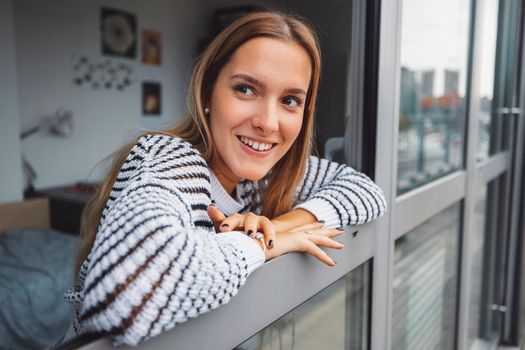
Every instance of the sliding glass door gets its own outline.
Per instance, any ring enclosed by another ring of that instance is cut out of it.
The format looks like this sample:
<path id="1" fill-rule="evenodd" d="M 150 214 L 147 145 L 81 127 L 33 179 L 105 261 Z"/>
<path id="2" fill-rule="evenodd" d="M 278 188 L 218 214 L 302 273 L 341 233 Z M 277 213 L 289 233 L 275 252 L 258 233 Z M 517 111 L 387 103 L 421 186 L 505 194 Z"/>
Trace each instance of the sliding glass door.
<path id="1" fill-rule="evenodd" d="M 378 259 L 383 263 L 373 271 L 385 271 L 387 281 L 376 281 L 390 292 L 385 296 L 377 293 L 372 305 L 387 306 L 387 321 L 377 320 L 379 313 L 373 313 L 372 341 L 376 349 L 476 349 L 491 348 L 507 336 L 511 310 L 513 282 L 513 257 L 516 247 L 515 213 L 516 165 L 524 160 L 517 158 L 523 135 L 517 116 L 522 114 L 518 103 L 520 77 L 522 4 L 517 0 L 464 0 L 436 1 L 400 0 L 382 3 L 384 14 L 381 36 L 382 59 L 379 66 L 378 158 L 376 171 L 377 179 L 390 194 L 389 221 L 380 223 L 389 232 L 388 243 L 377 243 Z"/>

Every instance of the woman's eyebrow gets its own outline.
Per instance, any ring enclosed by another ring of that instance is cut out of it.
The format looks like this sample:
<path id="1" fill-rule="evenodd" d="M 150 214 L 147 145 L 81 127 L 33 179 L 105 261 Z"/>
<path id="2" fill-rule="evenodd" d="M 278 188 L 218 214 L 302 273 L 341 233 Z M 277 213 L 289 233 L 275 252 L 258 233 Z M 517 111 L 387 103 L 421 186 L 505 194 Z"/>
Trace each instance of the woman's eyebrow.
<path id="1" fill-rule="evenodd" d="M 232 78 L 229 79 L 235 79 L 239 78 L 248 81 L 248 82 L 258 86 L 259 87 L 264 87 L 264 84 L 255 78 L 245 74 L 236 74 L 230 77 Z"/>
<path id="2" fill-rule="evenodd" d="M 261 82 L 255 78 L 249 75 L 245 74 L 235 74 L 230 77 L 230 79 L 242 79 L 259 87 L 264 87 L 265 85 Z M 290 88 L 285 90 L 285 92 L 295 94 L 301 94 L 306 95 L 306 93 L 303 89 L 297 88 Z"/>
<path id="3" fill-rule="evenodd" d="M 289 88 L 291 89 L 286 89 L 285 92 L 295 94 L 301 94 L 306 95 L 306 92 L 303 90 L 299 88 Z"/>

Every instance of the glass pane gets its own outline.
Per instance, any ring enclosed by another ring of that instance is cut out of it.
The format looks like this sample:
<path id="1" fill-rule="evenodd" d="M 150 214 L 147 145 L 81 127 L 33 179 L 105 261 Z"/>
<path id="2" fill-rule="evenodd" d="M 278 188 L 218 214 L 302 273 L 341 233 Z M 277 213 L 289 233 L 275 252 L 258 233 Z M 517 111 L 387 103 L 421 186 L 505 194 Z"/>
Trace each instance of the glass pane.
<path id="1" fill-rule="evenodd" d="M 499 0 L 486 0 L 485 5 L 481 19 L 483 23 L 483 33 L 481 40 L 482 53 L 480 57 L 480 101 L 477 160 L 481 161 L 489 157 L 491 126 L 491 120 L 495 115 L 492 113 L 493 101 L 496 47 L 496 41 L 498 17 L 498 6 Z"/>
<path id="2" fill-rule="evenodd" d="M 288 349 L 301 350 L 316 349 L 330 350 L 349 349 L 368 349 L 370 274 L 371 263 L 367 262 L 340 279 L 235 348 L 239 350 L 255 349 L 262 350 L 277 349 L 281 350 Z"/>
<path id="3" fill-rule="evenodd" d="M 481 349 L 490 348 L 493 344 L 497 335 L 497 330 L 492 328 L 492 324 L 498 325 L 492 320 L 494 313 L 490 311 L 489 307 L 493 298 L 494 272 L 495 258 L 494 249 L 495 231 L 491 229 L 497 215 L 493 216 L 496 202 L 487 198 L 493 199 L 494 191 L 496 183 L 494 181 L 487 185 L 483 186 L 477 190 L 475 199 L 472 231 L 470 237 L 471 265 L 470 298 L 468 333 L 468 347 L 471 349 Z"/>
<path id="4" fill-rule="evenodd" d="M 459 236 L 460 232 L 460 205 L 456 204 L 398 239 L 395 244 L 393 290 L 393 312 L 392 349 L 396 350 L 445 349 L 453 349 L 455 345 L 456 311 L 457 301 Z"/>
<path id="5" fill-rule="evenodd" d="M 398 194 L 406 192 L 463 167 L 463 155 L 465 112 L 465 97 L 467 74 L 468 41 L 470 12 L 470 0 L 407 0 L 403 2 L 402 16 L 400 113 L 398 151 Z"/>

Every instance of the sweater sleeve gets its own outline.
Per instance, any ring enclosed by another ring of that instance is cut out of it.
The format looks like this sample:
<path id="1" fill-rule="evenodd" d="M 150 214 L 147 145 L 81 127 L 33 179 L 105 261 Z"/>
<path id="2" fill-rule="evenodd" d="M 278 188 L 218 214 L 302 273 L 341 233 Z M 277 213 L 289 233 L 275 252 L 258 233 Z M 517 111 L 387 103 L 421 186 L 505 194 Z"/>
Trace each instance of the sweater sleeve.
<path id="1" fill-rule="evenodd" d="M 382 190 L 369 178 L 365 174 L 361 173 L 346 165 L 328 161 L 314 156 L 310 156 L 306 171 L 302 181 L 297 190 L 297 203 L 295 207 L 309 211 L 319 220 L 324 220 L 326 227 L 344 227 L 348 225 L 357 225 L 369 222 L 383 215 L 386 210 L 386 201 Z"/>
<path id="2" fill-rule="evenodd" d="M 84 286 L 84 300 L 80 313 L 80 320 L 86 332 L 98 332 L 111 336 L 116 344 L 136 345 L 140 342 L 170 329 L 191 317 L 195 317 L 228 302 L 245 282 L 249 274 L 264 262 L 264 254 L 256 242 L 239 231 L 219 234 L 192 226 L 192 209 L 183 190 L 173 185 L 174 180 L 144 172 L 129 184 L 111 206 L 99 228 L 91 254 Z"/>

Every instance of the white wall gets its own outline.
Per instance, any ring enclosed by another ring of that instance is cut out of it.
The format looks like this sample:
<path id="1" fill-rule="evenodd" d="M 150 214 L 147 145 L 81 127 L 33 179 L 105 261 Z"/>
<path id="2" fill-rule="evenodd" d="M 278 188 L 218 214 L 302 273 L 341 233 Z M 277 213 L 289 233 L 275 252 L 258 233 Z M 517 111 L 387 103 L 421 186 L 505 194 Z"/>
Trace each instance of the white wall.
<path id="1" fill-rule="evenodd" d="M 19 137 L 20 129 L 18 115 L 18 105 L 15 48 L 14 37 L 13 12 L 13 4 L 12 0 L 0 1 L 0 46 L 2 49 L 2 54 L 0 54 L 0 161 L 0 203 L 5 202 L 22 200 L 23 186 Z"/>
<path id="2" fill-rule="evenodd" d="M 164 0 L 141 1 L 137 0 L 118 1 L 104 0 L 89 1 L 75 0 L 58 0 L 50 2 L 35 0 L 17 0 L 14 5 L 16 46 L 18 59 L 18 73 L 20 125 L 23 130 L 36 124 L 44 118 L 51 115 L 61 106 L 73 111 L 75 127 L 72 137 L 66 138 L 56 138 L 44 133 L 37 134 L 23 141 L 22 150 L 37 172 L 36 188 L 64 185 L 87 179 L 91 169 L 101 160 L 142 128 L 155 129 L 180 119 L 185 110 L 185 88 L 193 60 L 197 39 L 201 32 L 198 21 L 194 20 L 195 8 L 191 0 L 178 1 Z M 140 61 L 140 52 L 134 61 L 109 57 L 112 61 L 132 63 L 135 69 L 135 84 L 126 91 L 96 90 L 83 86 L 76 86 L 72 83 L 73 73 L 72 65 L 73 57 L 84 54 L 93 59 L 101 59 L 99 23 L 99 11 L 103 5 L 136 13 L 138 33 L 143 28 L 153 29 L 161 32 L 163 41 L 162 64 L 160 68 L 144 66 Z M 162 81 L 162 114 L 161 118 L 143 117 L 141 109 L 141 81 L 150 79 Z"/>

